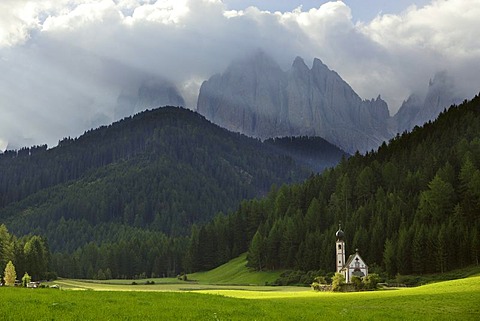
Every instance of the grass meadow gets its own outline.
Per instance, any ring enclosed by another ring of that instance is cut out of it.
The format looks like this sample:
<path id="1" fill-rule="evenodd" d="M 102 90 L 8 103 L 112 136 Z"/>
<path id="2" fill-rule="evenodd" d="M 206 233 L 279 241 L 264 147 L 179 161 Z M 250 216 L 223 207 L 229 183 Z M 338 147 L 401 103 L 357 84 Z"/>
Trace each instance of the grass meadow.
<path id="1" fill-rule="evenodd" d="M 464 279 L 436 283 L 414 288 L 368 292 L 346 293 L 320 293 L 305 289 L 294 291 L 290 288 L 276 287 L 245 287 L 218 286 L 210 288 L 198 284 L 196 289 L 185 290 L 171 289 L 172 284 L 145 285 L 143 290 L 134 285 L 104 284 L 66 280 L 60 282 L 62 290 L 50 289 L 0 288 L 0 320 L 335 320 L 480 320 L 480 275 Z"/>
<path id="2" fill-rule="evenodd" d="M 266 283 L 272 283 L 280 277 L 280 274 L 284 271 L 257 271 L 253 273 L 245 267 L 247 260 L 246 258 L 247 254 L 245 253 L 227 263 L 220 266 L 212 270 L 204 272 L 199 272 L 188 275 L 189 279 L 198 281 L 199 283 L 216 284 L 224 284 L 257 285 L 263 285 Z"/>

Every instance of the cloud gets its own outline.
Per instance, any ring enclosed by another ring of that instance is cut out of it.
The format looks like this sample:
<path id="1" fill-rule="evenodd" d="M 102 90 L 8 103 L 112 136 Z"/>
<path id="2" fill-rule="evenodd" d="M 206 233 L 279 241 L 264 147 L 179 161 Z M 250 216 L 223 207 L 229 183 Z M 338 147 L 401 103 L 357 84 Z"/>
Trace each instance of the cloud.
<path id="1" fill-rule="evenodd" d="M 398 14 L 379 14 L 372 22 L 353 22 L 351 9 L 342 1 L 329 2 L 305 12 L 301 7 L 289 12 L 265 12 L 253 6 L 240 10 L 229 10 L 220 0 L 69 0 L 47 1 L 3 0 L 0 5 L 0 93 L 0 140 L 13 146 L 46 143 L 53 145 L 64 136 L 77 136 L 89 127 L 113 120 L 119 95 L 126 91 L 135 91 L 145 79 L 159 78 L 173 81 L 186 99 L 188 107 L 195 108 L 199 85 L 214 73 L 222 72 L 232 60 L 246 55 L 260 48 L 274 57 L 287 70 L 297 54 L 309 62 L 316 56 L 339 73 L 363 98 L 372 98 L 380 94 L 389 104 L 392 114 L 410 93 L 426 86 L 436 71 L 447 70 L 467 98 L 478 91 L 480 60 L 480 0 L 433 1 L 427 6 L 418 8 L 413 6 Z"/>

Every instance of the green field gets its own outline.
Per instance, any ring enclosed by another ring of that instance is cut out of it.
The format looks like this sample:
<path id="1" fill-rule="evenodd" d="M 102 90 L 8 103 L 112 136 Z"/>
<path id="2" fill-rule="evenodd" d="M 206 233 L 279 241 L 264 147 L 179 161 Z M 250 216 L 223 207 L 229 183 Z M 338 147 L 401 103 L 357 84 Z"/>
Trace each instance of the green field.
<path id="1" fill-rule="evenodd" d="M 136 291 L 135 285 L 111 285 L 107 290 L 102 284 L 74 281 L 64 281 L 105 291 L 81 291 L 48 289 L 0 288 L 0 320 L 323 320 L 346 319 L 365 320 L 392 319 L 397 320 L 478 320 L 480 316 L 480 276 L 432 284 L 420 287 L 386 291 L 347 293 L 317 293 L 306 289 L 294 292 L 288 288 L 274 287 L 268 291 L 266 287 L 231 289 L 227 286 L 214 289 L 192 290 L 188 292 L 167 292 L 169 284 L 149 286 L 151 292 Z"/>
<path id="2" fill-rule="evenodd" d="M 211 271 L 189 275 L 190 281 L 184 282 L 176 279 L 114 280 L 103 281 L 62 279 L 55 282 L 62 289 L 33 289 L 0 287 L 0 320 L 267 320 L 476 320 L 480 319 L 480 275 L 456 280 L 440 282 L 414 288 L 368 292 L 346 293 L 320 293 L 304 287 L 275 287 L 260 285 L 274 280 L 279 273 L 264 272 L 258 273 L 245 268 L 245 257 L 241 256 Z M 146 281 L 155 283 L 146 285 Z"/>

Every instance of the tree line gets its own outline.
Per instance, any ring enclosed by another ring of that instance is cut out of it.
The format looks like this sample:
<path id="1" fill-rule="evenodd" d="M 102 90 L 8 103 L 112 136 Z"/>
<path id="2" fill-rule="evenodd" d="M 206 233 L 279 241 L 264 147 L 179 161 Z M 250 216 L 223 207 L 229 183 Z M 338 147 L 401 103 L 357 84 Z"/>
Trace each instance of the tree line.
<path id="1" fill-rule="evenodd" d="M 26 273 L 34 280 L 40 280 L 56 278 L 56 274 L 52 272 L 50 262 L 51 254 L 46 239 L 37 235 L 32 235 L 24 236 L 19 238 L 9 233 L 6 225 L 0 224 L 0 274 L 4 270 L 11 273 L 9 278 L 7 275 L 0 276 L 0 280 L 5 278 L 11 279 L 12 275 L 12 269 L 18 273 Z"/>

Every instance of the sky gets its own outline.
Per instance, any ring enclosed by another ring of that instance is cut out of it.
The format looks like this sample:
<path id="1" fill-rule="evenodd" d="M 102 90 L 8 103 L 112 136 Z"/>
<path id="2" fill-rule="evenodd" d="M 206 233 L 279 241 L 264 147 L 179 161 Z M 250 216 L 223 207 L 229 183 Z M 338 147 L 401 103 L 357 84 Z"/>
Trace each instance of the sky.
<path id="1" fill-rule="evenodd" d="M 60 0 L 50 1 L 2 0 L 0 4 L 0 150 L 46 143 L 53 148 L 64 136 L 76 137 L 88 129 L 116 120 L 115 107 L 121 94 L 136 91 L 141 82 L 150 79 L 161 79 L 173 82 L 184 97 L 188 108 L 195 109 L 200 84 L 214 74 L 222 72 L 232 60 L 244 57 L 260 49 L 272 56 L 287 71 L 296 56 L 302 56 L 309 66 L 315 58 L 320 58 L 330 69 L 335 70 L 364 100 L 380 96 L 389 104 L 390 113 L 394 114 L 409 95 L 425 88 L 436 73 L 444 70 L 452 77 L 459 95 L 468 99 L 480 91 L 480 0 L 382 1 L 367 0 L 339 1 L 233 0 Z"/>

